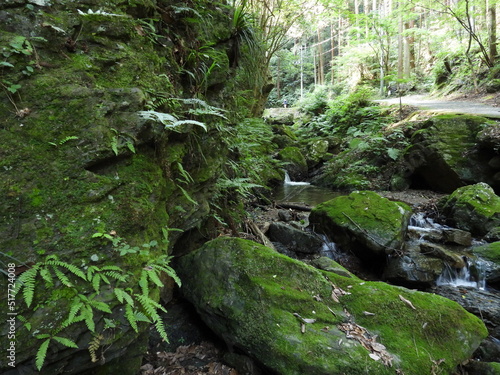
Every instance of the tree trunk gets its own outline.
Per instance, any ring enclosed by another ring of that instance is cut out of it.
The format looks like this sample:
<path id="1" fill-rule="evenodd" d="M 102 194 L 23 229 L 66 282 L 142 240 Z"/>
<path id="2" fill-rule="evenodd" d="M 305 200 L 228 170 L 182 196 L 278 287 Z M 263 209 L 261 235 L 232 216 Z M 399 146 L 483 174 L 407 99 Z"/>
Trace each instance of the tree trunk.
<path id="1" fill-rule="evenodd" d="M 488 19 L 489 21 L 488 26 L 489 48 L 489 57 L 491 66 L 494 66 L 497 54 L 498 54 L 497 50 L 497 46 L 496 25 L 497 24 L 496 17 L 496 5 L 493 3 L 488 5 Z"/>

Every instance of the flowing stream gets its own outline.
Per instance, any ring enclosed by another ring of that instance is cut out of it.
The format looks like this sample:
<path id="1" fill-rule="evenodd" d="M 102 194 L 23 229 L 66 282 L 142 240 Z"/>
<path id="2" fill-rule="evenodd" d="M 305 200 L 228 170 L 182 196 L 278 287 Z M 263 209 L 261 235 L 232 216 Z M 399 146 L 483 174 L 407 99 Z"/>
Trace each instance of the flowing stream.
<path id="1" fill-rule="evenodd" d="M 314 206 L 343 194 L 324 188 L 312 185 L 308 182 L 300 182 L 292 181 L 287 172 L 285 175 L 285 180 L 283 184 L 275 190 L 274 195 L 275 200 L 279 202 L 301 202 L 311 206 Z"/>

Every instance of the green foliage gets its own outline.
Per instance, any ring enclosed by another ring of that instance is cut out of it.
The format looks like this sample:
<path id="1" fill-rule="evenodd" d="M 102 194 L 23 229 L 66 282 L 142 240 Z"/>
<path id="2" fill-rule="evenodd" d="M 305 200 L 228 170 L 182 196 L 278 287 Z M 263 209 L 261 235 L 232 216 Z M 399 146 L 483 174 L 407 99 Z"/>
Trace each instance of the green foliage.
<path id="1" fill-rule="evenodd" d="M 111 147 L 115 155 L 119 155 L 119 148 L 120 148 L 124 145 L 130 152 L 135 153 L 136 153 L 134 142 L 136 141 L 134 137 L 130 135 L 123 132 L 119 132 L 119 131 L 113 128 L 111 128 L 111 129 L 114 134 L 112 137 L 111 142 Z"/>
<path id="2" fill-rule="evenodd" d="M 43 340 L 37 351 L 35 364 L 39 371 L 43 366 L 50 344 L 54 341 L 71 348 L 77 348 L 76 343 L 69 338 L 59 335 L 71 325 L 81 323 L 94 335 L 89 344 L 89 352 L 92 361 L 96 361 L 98 349 L 103 337 L 97 330 L 96 315 L 111 315 L 118 304 L 122 306 L 123 314 L 132 329 L 138 333 L 138 322 L 148 322 L 153 324 L 163 339 L 168 340 L 165 329 L 157 310 L 165 311 L 164 307 L 151 298 L 152 287 L 159 288 L 164 286 L 161 277 L 162 273 L 172 278 L 180 286 L 181 282 L 170 265 L 171 257 L 163 255 L 141 267 L 139 276 L 136 270 L 127 271 L 114 265 L 88 266 L 85 272 L 75 265 L 61 260 L 55 255 L 50 255 L 43 261 L 35 264 L 16 279 L 15 295 L 22 293 L 23 300 L 29 308 L 35 304 L 34 310 L 43 307 L 44 299 L 43 290 L 57 290 L 60 295 L 74 295 L 62 312 L 68 314 L 61 322 L 51 325 L 48 333 L 39 333 L 42 328 L 38 327 L 34 339 Z M 136 248 L 126 247 L 126 241 L 120 237 L 102 233 L 97 233 L 92 237 L 110 240 L 121 255 L 132 254 L 149 255 L 149 249 L 158 245 L 155 240 Z M 20 320 L 29 332 L 33 328 L 30 321 L 21 316 Z M 104 330 L 116 325 L 112 319 L 104 318 L 105 323 Z M 129 287 L 123 289 L 122 284 L 131 284 L 130 279 L 137 279 L 136 289 Z M 168 241 L 168 230 L 165 229 L 163 242 Z M 112 295 L 105 291 L 111 288 Z M 107 286 L 104 290 L 102 284 Z M 89 293 L 89 288 L 94 291 Z"/>

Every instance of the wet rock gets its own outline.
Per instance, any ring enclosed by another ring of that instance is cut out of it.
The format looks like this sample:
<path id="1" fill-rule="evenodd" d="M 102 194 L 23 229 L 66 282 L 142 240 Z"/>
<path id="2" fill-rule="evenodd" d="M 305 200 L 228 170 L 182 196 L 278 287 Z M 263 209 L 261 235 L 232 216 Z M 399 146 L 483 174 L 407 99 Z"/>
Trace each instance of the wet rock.
<path id="1" fill-rule="evenodd" d="M 450 243 L 465 246 L 471 246 L 472 242 L 472 236 L 470 232 L 458 229 L 452 228 L 445 228 L 443 231 L 443 238 L 446 243 Z"/>
<path id="2" fill-rule="evenodd" d="M 474 235 L 479 236 L 484 236 L 491 230 L 500 225 L 500 197 L 496 195 L 492 188 L 487 183 L 478 183 L 478 184 L 462 187 L 456 190 L 449 196 L 442 199 L 439 204 L 442 213 L 447 219 L 451 226 L 470 232 Z"/>
<path id="3" fill-rule="evenodd" d="M 442 259 L 452 267 L 455 268 L 462 268 L 466 266 L 466 263 L 463 257 L 448 250 L 442 246 L 427 242 L 424 242 L 419 245 L 421 253 L 427 256 Z"/>
<path id="4" fill-rule="evenodd" d="M 316 232 L 323 233 L 347 250 L 351 250 L 361 258 L 366 260 L 373 259 L 385 259 L 386 254 L 390 254 L 402 248 L 411 214 L 411 208 L 404 203 L 391 201 L 374 192 L 363 191 L 351 193 L 347 196 L 340 196 L 317 206 L 312 210 L 309 219 L 310 225 Z"/>
<path id="5" fill-rule="evenodd" d="M 410 287 L 424 288 L 433 286 L 436 280 L 442 272 L 444 267 L 442 259 L 429 257 L 421 253 L 418 244 L 407 244 L 407 249 L 401 257 L 396 255 L 388 257 L 388 262 L 383 273 L 382 278 L 395 284 Z"/>
<path id="6" fill-rule="evenodd" d="M 395 373 L 420 374 L 430 373 L 434 358 L 443 359 L 439 369 L 444 373 L 451 373 L 456 366 L 470 356 L 487 334 L 482 322 L 452 301 L 432 294 L 413 291 L 379 282 L 366 282 L 354 277 L 347 278 L 334 273 L 318 270 L 303 263 L 278 254 L 257 243 L 237 238 L 219 237 L 194 252 L 180 258 L 177 271 L 183 281 L 182 292 L 193 304 L 206 324 L 231 347 L 251 357 L 270 373 L 293 375 L 319 375 L 368 373 L 382 375 Z M 429 337 L 440 337 L 430 341 Z"/>
<path id="7" fill-rule="evenodd" d="M 281 150 L 278 155 L 278 158 L 285 163 L 285 167 L 291 179 L 295 181 L 304 181 L 307 177 L 308 166 L 305 158 L 301 151 L 298 147 L 289 146 Z"/>
<path id="8" fill-rule="evenodd" d="M 278 242 L 282 244 L 290 251 L 295 253 L 310 254 L 319 253 L 323 243 L 321 239 L 315 234 L 298 229 L 289 224 L 277 222 L 270 224 L 268 231 L 266 233 L 270 240 L 274 242 Z"/>
<path id="9" fill-rule="evenodd" d="M 500 286 L 500 242 L 496 242 L 487 244 L 473 248 L 474 254 L 487 261 L 488 263 L 486 266 L 486 282 L 490 285 Z"/>

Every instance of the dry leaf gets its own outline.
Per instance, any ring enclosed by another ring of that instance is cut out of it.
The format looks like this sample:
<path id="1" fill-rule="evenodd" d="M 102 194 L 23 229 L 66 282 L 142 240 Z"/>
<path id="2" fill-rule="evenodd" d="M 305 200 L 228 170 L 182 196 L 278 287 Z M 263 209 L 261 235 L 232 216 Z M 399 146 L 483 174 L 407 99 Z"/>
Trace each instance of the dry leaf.
<path id="1" fill-rule="evenodd" d="M 375 314 L 376 313 L 372 313 L 367 311 L 363 311 L 363 314 L 367 316 L 374 316 Z"/>
<path id="2" fill-rule="evenodd" d="M 410 307 L 415 310 L 416 310 L 416 309 L 412 303 L 412 302 L 400 295 L 399 294 L 399 298 Z"/>

